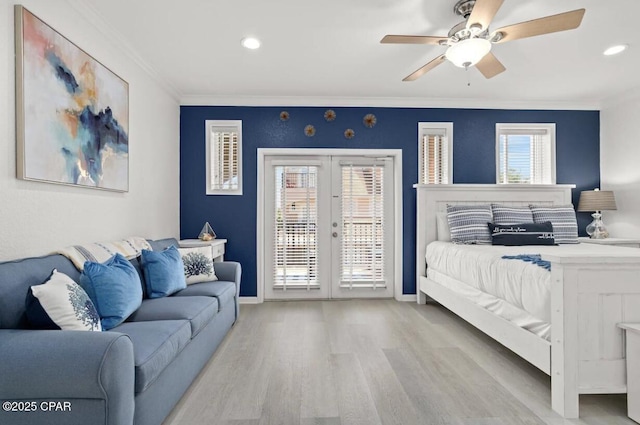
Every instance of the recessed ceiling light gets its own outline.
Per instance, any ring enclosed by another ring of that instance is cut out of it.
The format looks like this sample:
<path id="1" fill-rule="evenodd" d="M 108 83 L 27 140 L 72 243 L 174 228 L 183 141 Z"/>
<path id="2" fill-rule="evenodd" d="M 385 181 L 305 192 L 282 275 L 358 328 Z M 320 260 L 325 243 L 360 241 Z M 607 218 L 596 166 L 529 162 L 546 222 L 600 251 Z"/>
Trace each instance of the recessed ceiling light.
<path id="1" fill-rule="evenodd" d="M 241 45 L 245 48 L 254 50 L 259 48 L 261 44 L 259 40 L 256 38 L 250 37 L 246 37 L 241 40 Z"/>
<path id="2" fill-rule="evenodd" d="M 624 44 L 620 44 L 622 45 L 615 45 L 608 48 L 602 53 L 607 56 L 608 56 L 617 54 L 622 52 L 628 48 L 628 45 Z"/>

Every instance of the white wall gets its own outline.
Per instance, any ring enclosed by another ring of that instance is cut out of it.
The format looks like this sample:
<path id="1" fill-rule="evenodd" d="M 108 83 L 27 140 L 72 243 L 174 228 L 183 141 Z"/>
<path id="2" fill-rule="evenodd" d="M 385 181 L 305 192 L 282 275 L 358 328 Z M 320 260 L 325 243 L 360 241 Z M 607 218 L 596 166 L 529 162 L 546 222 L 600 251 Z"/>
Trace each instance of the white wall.
<path id="1" fill-rule="evenodd" d="M 640 90 L 627 95 L 622 99 L 610 103 L 602 108 L 600 116 L 601 122 L 601 184 L 603 189 L 615 191 L 617 211 L 609 211 L 603 212 L 603 219 L 612 237 L 621 237 L 640 238 Z"/>
<path id="2" fill-rule="evenodd" d="M 116 42 L 111 41 L 91 23 L 69 3 L 63 0 L 21 0 L 21 4 L 109 68 L 129 83 L 130 110 L 129 115 L 129 193 L 122 193 L 18 180 L 16 176 L 14 41 L 13 1 L 0 1 L 0 261 L 49 253 L 54 249 L 73 244 L 115 239 L 135 235 L 151 238 L 179 236 L 179 103 L 140 67 L 131 56 L 123 53 Z"/>

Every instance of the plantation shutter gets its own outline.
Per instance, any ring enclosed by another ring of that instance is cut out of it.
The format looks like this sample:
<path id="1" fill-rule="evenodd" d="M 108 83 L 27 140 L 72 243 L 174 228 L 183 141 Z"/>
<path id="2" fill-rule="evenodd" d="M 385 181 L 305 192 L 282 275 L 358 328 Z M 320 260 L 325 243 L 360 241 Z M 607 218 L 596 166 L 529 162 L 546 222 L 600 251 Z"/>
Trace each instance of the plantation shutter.
<path id="1" fill-rule="evenodd" d="M 213 130 L 211 136 L 212 148 L 210 152 L 211 157 L 210 180 L 212 190 L 237 190 L 239 187 L 239 174 L 238 133 L 231 131 L 217 131 Z"/>
<path id="2" fill-rule="evenodd" d="M 317 184 L 318 166 L 275 166 L 275 200 L 274 251 L 275 263 L 273 281 L 274 288 L 286 290 L 290 288 L 304 288 L 308 290 L 318 287 L 318 253 L 316 229 L 318 221 L 317 198 Z"/>
<path id="3" fill-rule="evenodd" d="M 499 183 L 517 183 L 552 184 L 552 163 L 551 146 L 549 132 L 545 129 L 507 129 L 500 129 L 499 140 Z"/>
<path id="4" fill-rule="evenodd" d="M 438 132 L 435 128 L 431 131 L 422 135 L 420 151 L 421 156 L 420 167 L 420 183 L 427 184 L 446 184 L 450 183 L 448 180 L 449 172 L 448 167 L 449 163 L 448 140 L 444 130 Z"/>
<path id="5" fill-rule="evenodd" d="M 383 179 L 385 170 L 384 166 L 377 165 L 367 166 L 348 164 L 341 164 L 342 180 L 342 245 L 340 254 L 341 262 L 340 266 L 341 286 L 351 288 L 361 286 L 377 288 L 385 286 L 385 253 L 384 230 L 385 223 L 384 210 L 384 190 Z"/>

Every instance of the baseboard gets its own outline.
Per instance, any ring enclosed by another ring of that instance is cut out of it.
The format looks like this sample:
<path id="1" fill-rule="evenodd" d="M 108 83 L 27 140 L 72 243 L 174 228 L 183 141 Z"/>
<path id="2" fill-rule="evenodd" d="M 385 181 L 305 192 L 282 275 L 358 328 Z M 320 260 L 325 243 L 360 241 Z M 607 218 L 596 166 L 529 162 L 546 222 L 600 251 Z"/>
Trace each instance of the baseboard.
<path id="1" fill-rule="evenodd" d="M 257 297 L 245 297 L 241 296 L 240 298 L 239 296 L 239 303 L 242 304 L 259 304 L 258 299 Z"/>
<path id="2" fill-rule="evenodd" d="M 403 294 L 395 298 L 397 301 L 404 302 L 417 302 L 417 295 L 415 294 Z"/>
<path id="3" fill-rule="evenodd" d="M 399 297 L 395 297 L 396 301 L 405 302 L 416 302 L 418 297 L 414 294 L 404 294 Z M 239 303 L 242 304 L 260 304 L 257 297 L 242 297 L 242 295 L 239 299 Z"/>

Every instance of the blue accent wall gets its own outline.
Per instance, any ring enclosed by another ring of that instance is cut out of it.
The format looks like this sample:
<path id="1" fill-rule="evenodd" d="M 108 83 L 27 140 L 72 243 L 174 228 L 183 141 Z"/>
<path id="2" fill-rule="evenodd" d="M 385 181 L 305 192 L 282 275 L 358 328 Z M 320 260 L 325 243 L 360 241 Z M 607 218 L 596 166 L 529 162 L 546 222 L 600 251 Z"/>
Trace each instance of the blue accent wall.
<path id="1" fill-rule="evenodd" d="M 226 259 L 242 262 L 243 271 L 241 296 L 257 296 L 256 284 L 257 148 L 346 148 L 403 149 L 403 294 L 415 294 L 415 193 L 412 185 L 417 182 L 418 157 L 417 122 L 453 122 L 453 183 L 495 183 L 495 123 L 556 123 L 556 165 L 557 183 L 569 183 L 577 186 L 573 193 L 573 204 L 577 205 L 580 191 L 600 187 L 599 144 L 600 124 L 599 111 L 517 110 L 355 107 L 332 108 L 338 114 L 334 122 L 328 122 L 323 118 L 325 107 L 238 107 L 182 106 L 180 124 L 180 238 L 196 238 L 205 222 L 209 222 L 219 237 L 228 239 Z M 205 196 L 205 120 L 243 120 L 243 196 Z M 378 123 L 372 128 L 363 126 L 363 116 L 369 113 L 375 114 Z M 590 220 L 589 214 L 579 212 L 578 221 L 581 234 Z M 304 136 L 304 127 L 309 124 L 316 126 L 315 137 Z M 343 133 L 346 128 L 355 129 L 355 138 L 347 140 Z M 279 115 L 284 109 L 290 113 L 289 121 L 281 121 Z"/>

